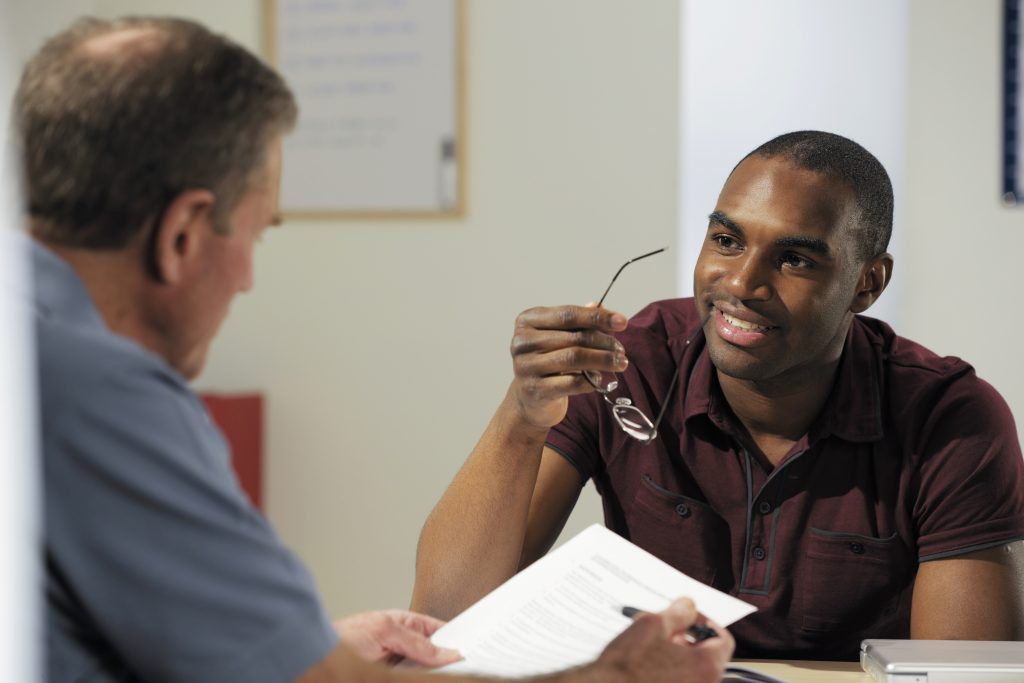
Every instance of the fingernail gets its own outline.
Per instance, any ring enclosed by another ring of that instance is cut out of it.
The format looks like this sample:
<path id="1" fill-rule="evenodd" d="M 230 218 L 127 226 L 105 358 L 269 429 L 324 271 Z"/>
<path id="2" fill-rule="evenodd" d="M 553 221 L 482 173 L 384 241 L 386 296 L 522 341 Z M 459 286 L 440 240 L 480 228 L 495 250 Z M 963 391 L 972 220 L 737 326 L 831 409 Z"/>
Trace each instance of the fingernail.
<path id="1" fill-rule="evenodd" d="M 617 340 L 615 342 L 614 350 L 620 354 L 624 354 L 624 348 L 621 343 Z"/>
<path id="2" fill-rule="evenodd" d="M 617 368 L 621 369 L 625 369 L 628 365 L 628 359 L 624 355 L 620 353 L 616 353 L 614 359 L 615 364 Z"/>
<path id="3" fill-rule="evenodd" d="M 612 315 L 611 320 L 611 324 L 615 327 L 624 327 L 627 323 L 627 319 L 621 314 L 616 313 Z"/>

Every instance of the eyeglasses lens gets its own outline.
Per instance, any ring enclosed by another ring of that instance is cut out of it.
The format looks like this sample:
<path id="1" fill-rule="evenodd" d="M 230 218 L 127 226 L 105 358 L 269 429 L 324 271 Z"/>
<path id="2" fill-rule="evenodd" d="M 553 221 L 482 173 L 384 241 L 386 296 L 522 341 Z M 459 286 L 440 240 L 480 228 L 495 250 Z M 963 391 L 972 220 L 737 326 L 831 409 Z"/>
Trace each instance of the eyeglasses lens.
<path id="1" fill-rule="evenodd" d="M 612 407 L 613 415 L 620 426 L 627 434 L 643 442 L 650 442 L 658 435 L 653 424 L 644 413 L 630 403 L 628 399 L 619 399 Z"/>

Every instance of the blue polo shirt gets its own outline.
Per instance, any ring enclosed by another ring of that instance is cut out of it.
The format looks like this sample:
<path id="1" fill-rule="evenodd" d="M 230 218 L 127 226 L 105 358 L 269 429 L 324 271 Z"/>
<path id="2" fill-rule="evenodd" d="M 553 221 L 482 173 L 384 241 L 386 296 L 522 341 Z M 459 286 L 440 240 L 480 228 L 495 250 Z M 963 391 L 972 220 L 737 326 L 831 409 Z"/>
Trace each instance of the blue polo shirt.
<path id="1" fill-rule="evenodd" d="M 110 332 L 77 274 L 51 251 L 32 244 L 42 428 L 45 528 L 47 679 L 50 683 L 81 681 L 284 682 L 293 680 L 332 651 L 338 640 L 322 607 L 309 572 L 283 545 L 262 515 L 251 506 L 231 470 L 227 444 L 182 376 L 160 358 L 129 339 Z"/>

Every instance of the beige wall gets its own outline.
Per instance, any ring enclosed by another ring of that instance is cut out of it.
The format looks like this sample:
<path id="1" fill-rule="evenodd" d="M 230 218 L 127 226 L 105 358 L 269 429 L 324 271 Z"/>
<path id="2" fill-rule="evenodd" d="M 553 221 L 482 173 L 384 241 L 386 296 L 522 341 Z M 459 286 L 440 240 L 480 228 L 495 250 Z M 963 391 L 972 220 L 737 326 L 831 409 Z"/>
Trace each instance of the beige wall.
<path id="1" fill-rule="evenodd" d="M 1024 328 L 1020 296 L 1021 256 L 1024 251 L 1024 208 L 1005 208 L 1000 205 L 1001 66 L 1001 1 L 919 0 L 911 3 L 907 175 L 905 256 L 893 272 L 905 281 L 905 333 L 941 353 L 964 357 L 1005 396 L 1014 412 L 1019 434 L 1024 426 L 1024 364 L 1021 360 L 1021 338 Z"/>
<path id="2" fill-rule="evenodd" d="M 286 541 L 310 563 L 332 613 L 406 604 L 410 592 L 415 542 L 421 522 L 481 432 L 511 375 L 507 347 L 515 314 L 529 305 L 592 300 L 625 258 L 675 241 L 679 7 L 675 0 L 467 0 L 469 210 L 464 220 L 440 222 L 291 223 L 267 237 L 257 253 L 257 289 L 237 302 L 200 383 L 204 389 L 261 389 L 269 399 L 267 485 L 268 513 Z M 1024 413 L 1024 371 L 1016 360 L 1017 302 L 1013 295 L 1011 261 L 1024 243 L 1024 213 L 998 206 L 999 1 L 915 0 L 911 4 L 907 180 L 904 255 L 894 274 L 903 281 L 905 333 L 940 351 L 964 356 L 1005 394 L 1020 423 Z M 22 0 L 40 36 L 92 4 L 100 14 L 171 12 L 197 18 L 254 48 L 260 44 L 260 2 L 52 0 L 46 23 Z M 674 257 L 632 267 L 608 303 L 630 313 L 648 300 L 673 295 Z M 589 495 L 573 526 L 598 518 L 595 498 Z M 38 36 L 27 30 L 19 38 L 31 50 Z"/>
<path id="3" fill-rule="evenodd" d="M 469 208 L 464 220 L 291 223 L 267 236 L 258 250 L 255 290 L 237 301 L 199 384 L 206 389 L 261 389 L 268 397 L 266 502 L 270 517 L 288 544 L 310 563 L 332 613 L 407 604 L 413 580 L 414 549 L 421 523 L 482 431 L 511 377 L 508 347 L 515 315 L 526 306 L 596 299 L 618 266 L 632 255 L 674 242 L 676 215 L 676 121 L 678 8 L 673 0 L 626 3 L 619 0 L 491 0 L 467 3 L 467 89 Z M 103 14 L 171 11 L 195 17 L 254 46 L 259 39 L 258 3 L 185 2 L 99 2 Z M 608 303 L 631 313 L 649 299 L 672 296 L 675 279 L 672 258 L 638 265 L 622 277 Z M 592 498 L 581 518 L 598 520 Z"/>

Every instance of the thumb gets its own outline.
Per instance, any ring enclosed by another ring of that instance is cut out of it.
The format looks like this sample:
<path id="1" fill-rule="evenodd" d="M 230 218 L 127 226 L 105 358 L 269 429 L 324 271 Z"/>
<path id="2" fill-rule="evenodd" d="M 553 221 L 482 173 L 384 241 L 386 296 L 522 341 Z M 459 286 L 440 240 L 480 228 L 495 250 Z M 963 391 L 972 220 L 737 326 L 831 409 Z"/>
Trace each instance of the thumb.
<path id="1" fill-rule="evenodd" d="M 692 600 L 685 598 L 675 600 L 662 614 L 666 635 L 670 636 L 681 633 L 694 624 L 697 618 L 697 611 L 695 605 Z"/>
<path id="2" fill-rule="evenodd" d="M 437 667 L 452 663 L 461 659 L 461 655 L 457 651 L 435 646 L 426 636 L 406 628 L 399 628 L 392 631 L 387 639 L 381 643 L 386 649 L 416 663 L 429 667 Z"/>

